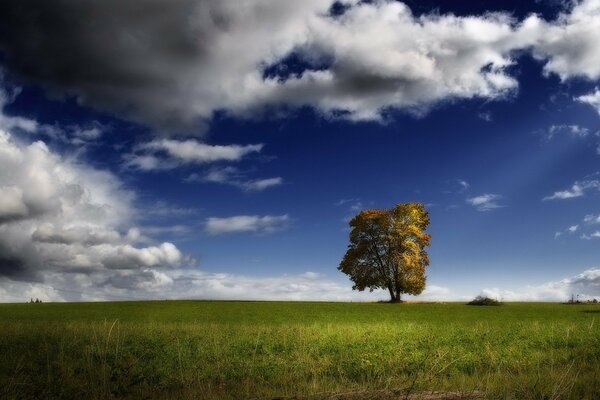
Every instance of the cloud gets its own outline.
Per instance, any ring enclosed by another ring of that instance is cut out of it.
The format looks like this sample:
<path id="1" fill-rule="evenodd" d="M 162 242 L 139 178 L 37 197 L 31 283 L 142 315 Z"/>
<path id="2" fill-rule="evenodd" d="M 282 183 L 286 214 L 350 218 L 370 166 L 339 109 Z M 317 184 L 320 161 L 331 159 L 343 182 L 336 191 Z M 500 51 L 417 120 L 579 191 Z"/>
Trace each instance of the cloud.
<path id="1" fill-rule="evenodd" d="M 600 214 L 597 215 L 589 214 L 584 217 L 584 222 L 587 224 L 600 224 Z"/>
<path id="2" fill-rule="evenodd" d="M 478 117 L 484 121 L 487 122 L 489 122 L 493 121 L 493 116 L 491 112 L 490 111 L 486 111 L 478 114 Z"/>
<path id="3" fill-rule="evenodd" d="M 583 224 L 576 224 L 569 227 L 564 231 L 566 233 L 573 234 L 577 232 L 583 231 L 579 237 L 584 240 L 588 240 L 600 237 L 600 231 L 597 230 L 593 232 L 590 232 L 590 228 L 596 225 L 600 224 L 600 215 L 588 214 L 582 220 Z M 556 232 L 554 237 L 557 238 L 562 235 L 563 232 Z"/>
<path id="4" fill-rule="evenodd" d="M 110 271 L 110 275 L 99 273 L 95 276 L 88 276 L 73 274 L 64 275 L 50 274 L 44 284 L 6 281 L 0 289 L 0 301 L 26 301 L 32 298 L 39 298 L 45 301 L 90 301 L 124 299 L 205 299 L 228 300 L 297 300 L 320 301 L 371 301 L 388 300 L 389 294 L 383 290 L 358 292 L 351 289 L 352 283 L 344 277 L 333 279 L 312 271 L 296 274 L 284 274 L 268 276 L 256 276 L 245 274 L 217 273 L 187 268 L 158 270 L 153 268 L 146 268 L 139 271 L 123 270 Z M 458 296 L 445 286 L 429 285 L 419 297 L 407 296 L 412 299 L 424 300 L 465 299 L 465 296 Z"/>
<path id="5" fill-rule="evenodd" d="M 504 206 L 498 204 L 498 200 L 502 198 L 502 196 L 495 194 L 484 194 L 466 199 L 467 203 L 475 207 L 479 211 L 490 211 L 494 209 L 500 208 Z"/>
<path id="6" fill-rule="evenodd" d="M 164 201 L 158 201 L 153 204 L 149 206 L 144 208 L 144 213 L 156 217 L 179 217 L 192 215 L 198 212 L 192 208 L 185 208 L 170 204 Z"/>
<path id="7" fill-rule="evenodd" d="M 582 234 L 580 239 L 589 240 L 597 238 L 600 238 L 600 231 L 597 230 L 589 234 Z"/>
<path id="8" fill-rule="evenodd" d="M 542 199 L 543 201 L 554 200 L 562 200 L 576 198 L 584 196 L 587 191 L 595 189 L 600 190 L 600 181 L 596 180 L 586 180 L 582 181 L 578 181 L 573 184 L 570 189 L 554 192 L 554 194 L 547 196 Z"/>
<path id="9" fill-rule="evenodd" d="M 592 106 L 600 115 L 600 89 L 596 88 L 595 91 L 586 95 L 583 95 L 575 98 L 575 100 L 589 105 Z"/>
<path id="10" fill-rule="evenodd" d="M 576 138 L 584 138 L 588 137 L 590 133 L 590 129 L 575 124 L 571 125 L 563 124 L 558 125 L 551 125 L 545 133 L 544 137 L 548 140 L 552 140 L 555 136 L 562 134 L 566 134 L 569 136 Z"/>
<path id="11" fill-rule="evenodd" d="M 22 130 L 26 132 L 32 132 L 37 131 L 39 124 L 34 120 L 18 116 L 7 115 L 1 110 L 4 110 L 5 106 L 11 103 L 20 92 L 20 88 L 13 88 L 12 93 L 7 90 L 0 89 L 0 130 L 9 131 L 17 129 L 18 130 Z M 0 68 L 0 85 L 3 86 L 5 80 L 4 75 L 4 71 Z"/>
<path id="12" fill-rule="evenodd" d="M 458 185 L 459 185 L 461 193 L 462 192 L 466 191 L 470 188 L 470 184 L 467 181 L 463 179 L 459 179 L 460 180 L 457 180 Z"/>
<path id="13" fill-rule="evenodd" d="M 233 144 L 231 145 L 209 145 L 193 139 L 185 140 L 181 141 L 168 139 L 158 139 L 136 146 L 134 152 L 125 156 L 125 165 L 134 168 L 142 170 L 158 170 L 171 169 L 184 164 L 205 164 L 223 161 L 230 162 L 238 161 L 249 154 L 262 152 L 263 144 L 240 145 Z"/>
<path id="14" fill-rule="evenodd" d="M 9 132 L 0 131 L 0 277 L 24 280 L 42 280 L 49 272 L 93 274 L 98 271 L 115 268 L 136 269 L 147 267 L 176 267 L 184 263 L 185 258 L 173 244 L 168 243 L 142 248 L 135 247 L 135 237 L 130 235 L 135 216 L 133 203 L 135 197 L 134 193 L 126 189 L 118 178 L 110 173 L 92 168 L 74 159 L 67 159 L 51 151 L 44 142 L 38 141 L 28 144 L 17 142 Z"/>
<path id="15" fill-rule="evenodd" d="M 243 232 L 250 232 L 263 234 L 270 233 L 283 229 L 289 224 L 290 220 L 288 214 L 282 215 L 268 215 L 264 216 L 250 215 L 243 215 L 223 218 L 215 217 L 211 217 L 206 220 L 205 230 L 209 235 L 215 235 Z"/>
<path id="16" fill-rule="evenodd" d="M 543 67 L 546 74 L 557 74 L 563 81 L 573 77 L 581 77 L 593 80 L 600 78 L 600 50 L 597 45 L 597 39 L 600 35 L 600 0 L 585 0 L 577 2 L 573 2 L 574 7 L 567 13 L 563 13 L 554 21 L 550 23 L 537 20 L 537 17 L 529 17 L 530 20 L 535 21 L 538 25 L 536 42 L 533 47 L 534 55 L 539 59 L 547 61 Z"/>
<path id="17" fill-rule="evenodd" d="M 253 192 L 260 191 L 283 184 L 283 178 L 279 177 L 256 179 L 250 179 L 246 178 L 246 174 L 234 167 L 229 166 L 227 167 L 215 167 L 206 172 L 203 176 L 196 173 L 192 174 L 185 179 L 186 182 L 191 182 L 216 183 L 230 185 L 241 189 L 248 192 Z"/>
<path id="18" fill-rule="evenodd" d="M 598 0 L 583 0 L 553 21 L 545 21 L 535 14 L 519 22 L 508 13 L 489 13 L 467 16 L 433 13 L 415 16 L 406 4 L 395 1 L 362 2 L 346 0 L 344 12 L 334 15 L 329 12 L 335 0 L 309 0 L 298 2 L 260 0 L 242 5 L 233 0 L 183 0 L 166 4 L 160 1 L 124 2 L 115 0 L 83 2 L 71 0 L 54 3 L 30 0 L 8 0 L 0 3 L 0 21 L 4 32 L 0 41 L 6 65 L 16 74 L 43 85 L 54 94 L 76 97 L 80 103 L 169 132 L 197 132 L 206 128 L 216 111 L 243 117 L 257 116 L 271 105 L 280 108 L 310 106 L 327 117 L 354 120 L 383 120 L 390 109 L 421 113 L 441 102 L 456 99 L 502 99 L 514 93 L 519 84 L 509 71 L 519 53 L 530 51 L 543 63 L 546 74 L 556 74 L 563 80 L 578 76 L 593 80 L 600 77 L 600 52 L 596 43 L 600 28 L 600 5 Z M 140 165 L 151 165 L 153 161 L 147 157 Z M 84 21 L 94 21 L 93 29 Z"/>
<path id="19" fill-rule="evenodd" d="M 579 295 L 579 299 L 584 300 L 596 298 L 600 300 L 600 268 L 591 268 L 579 274 L 559 281 L 549 282 L 539 285 L 529 285 L 515 291 L 496 288 L 487 288 L 482 290 L 481 294 L 488 297 L 499 299 L 506 301 L 565 301 L 571 298 L 572 295 Z"/>

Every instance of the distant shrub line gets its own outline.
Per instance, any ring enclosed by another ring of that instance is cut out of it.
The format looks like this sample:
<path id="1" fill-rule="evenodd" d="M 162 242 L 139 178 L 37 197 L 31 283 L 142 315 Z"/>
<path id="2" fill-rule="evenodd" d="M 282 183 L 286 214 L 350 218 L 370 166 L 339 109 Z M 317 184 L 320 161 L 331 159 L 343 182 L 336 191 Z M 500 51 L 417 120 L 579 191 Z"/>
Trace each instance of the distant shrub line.
<path id="1" fill-rule="evenodd" d="M 473 300 L 466 304 L 468 305 L 483 306 L 498 306 L 503 304 L 503 303 L 495 299 L 483 296 L 478 296 Z"/>

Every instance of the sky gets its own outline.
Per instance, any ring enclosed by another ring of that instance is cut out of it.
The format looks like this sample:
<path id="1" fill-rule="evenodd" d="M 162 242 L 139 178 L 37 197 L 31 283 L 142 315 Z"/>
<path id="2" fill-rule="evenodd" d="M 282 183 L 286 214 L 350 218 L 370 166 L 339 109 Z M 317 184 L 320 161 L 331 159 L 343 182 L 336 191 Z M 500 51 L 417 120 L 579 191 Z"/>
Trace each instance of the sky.
<path id="1" fill-rule="evenodd" d="M 362 209 L 389 208 L 400 202 L 422 201 L 431 216 L 427 288 L 416 300 L 468 300 L 479 294 L 509 300 L 556 301 L 572 297 L 600 298 L 600 48 L 600 0 L 562 1 L 354 1 L 308 0 L 300 2 L 219 0 L 61 1 L 8 0 L 0 3 L 0 302 L 18 302 L 39 298 L 45 301 L 80 301 L 188 298 L 209 299 L 370 301 L 387 298 L 386 292 L 357 292 L 337 268 L 348 243 L 348 220 Z"/>

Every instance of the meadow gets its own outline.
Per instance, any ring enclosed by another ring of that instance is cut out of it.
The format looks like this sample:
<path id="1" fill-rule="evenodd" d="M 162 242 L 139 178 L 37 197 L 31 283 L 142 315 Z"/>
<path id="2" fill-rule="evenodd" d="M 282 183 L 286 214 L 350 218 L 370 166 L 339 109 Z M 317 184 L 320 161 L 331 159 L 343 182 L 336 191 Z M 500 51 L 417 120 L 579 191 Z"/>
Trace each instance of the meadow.
<path id="1" fill-rule="evenodd" d="M 434 392 L 466 398 L 517 399 L 600 399 L 600 306 L 541 303 L 510 303 L 497 307 L 468 306 L 460 303 L 425 304 L 278 302 L 149 301 L 145 302 L 7 304 L 0 304 L 0 399 L 138 399 L 223 399 L 266 398 L 354 399 L 421 398 Z"/>

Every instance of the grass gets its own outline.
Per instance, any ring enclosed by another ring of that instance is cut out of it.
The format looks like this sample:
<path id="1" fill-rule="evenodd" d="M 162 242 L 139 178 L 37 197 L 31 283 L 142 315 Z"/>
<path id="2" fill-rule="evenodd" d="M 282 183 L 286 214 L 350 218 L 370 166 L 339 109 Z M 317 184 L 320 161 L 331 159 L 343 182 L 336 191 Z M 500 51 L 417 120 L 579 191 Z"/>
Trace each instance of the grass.
<path id="1" fill-rule="evenodd" d="M 325 396 L 330 393 L 393 390 L 402 395 L 429 391 L 477 393 L 487 398 L 518 399 L 599 399 L 600 393 L 600 307 L 592 305 L 575 306 L 545 303 L 508 303 L 501 307 L 469 307 L 463 304 L 413 304 L 266 302 L 156 301 L 152 302 L 0 304 L 0 398 L 75 398 L 98 399 L 123 398 L 223 399 Z"/>

